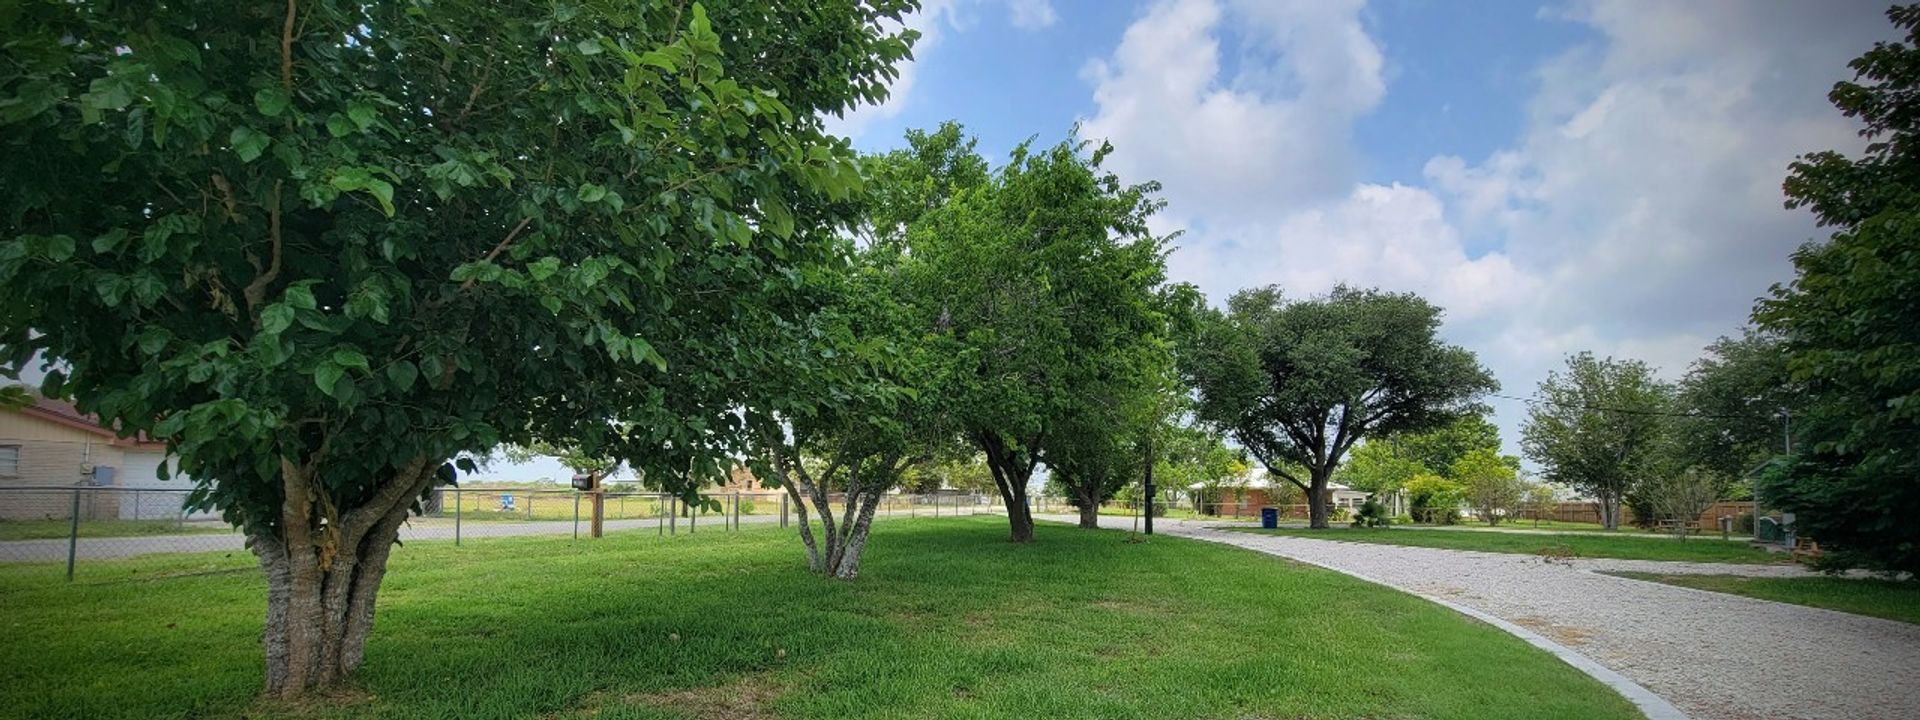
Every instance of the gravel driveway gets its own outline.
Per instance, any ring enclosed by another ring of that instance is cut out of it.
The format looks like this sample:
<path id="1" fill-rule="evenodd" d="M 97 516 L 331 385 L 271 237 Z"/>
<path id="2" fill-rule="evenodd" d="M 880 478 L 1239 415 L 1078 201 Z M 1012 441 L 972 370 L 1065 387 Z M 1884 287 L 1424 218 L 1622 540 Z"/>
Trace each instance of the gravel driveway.
<path id="1" fill-rule="evenodd" d="M 1635 681 L 1700 720 L 1743 720 L 1765 718 L 1920 718 L 1920 626 L 1886 620 L 1602 575 L 1596 570 L 1769 575 L 1805 574 L 1799 568 L 1616 560 L 1582 560 L 1554 564 L 1532 556 L 1368 544 L 1234 532 L 1165 520 L 1155 523 L 1161 533 L 1229 544 L 1353 573 L 1419 595 L 1446 600 L 1533 630 Z M 1130 518 L 1103 518 L 1103 525 L 1125 529 Z"/>

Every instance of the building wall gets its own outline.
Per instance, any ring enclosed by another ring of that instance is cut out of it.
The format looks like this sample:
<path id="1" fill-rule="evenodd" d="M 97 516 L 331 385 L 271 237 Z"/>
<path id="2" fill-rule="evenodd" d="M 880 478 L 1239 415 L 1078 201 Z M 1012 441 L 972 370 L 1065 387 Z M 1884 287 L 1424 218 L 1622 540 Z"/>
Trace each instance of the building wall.
<path id="1" fill-rule="evenodd" d="M 68 518 L 72 511 L 72 492 L 13 490 L 8 488 L 51 487 L 71 487 L 88 482 L 87 470 L 92 467 L 113 467 L 117 477 L 124 464 L 123 450 L 99 435 L 16 412 L 0 412 L 0 446 L 19 447 L 19 462 L 15 473 L 0 474 L 0 520 Z M 112 493 L 89 493 L 82 506 L 83 518 L 110 518 L 118 515 L 119 503 Z"/>

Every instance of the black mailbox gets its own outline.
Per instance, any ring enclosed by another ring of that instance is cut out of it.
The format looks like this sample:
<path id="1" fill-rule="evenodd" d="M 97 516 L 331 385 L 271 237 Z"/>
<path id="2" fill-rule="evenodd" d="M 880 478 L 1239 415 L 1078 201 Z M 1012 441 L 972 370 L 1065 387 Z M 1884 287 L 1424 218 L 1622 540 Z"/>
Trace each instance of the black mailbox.
<path id="1" fill-rule="evenodd" d="M 572 487 L 577 490 L 586 491 L 594 489 L 594 478 L 592 474 L 588 473 L 576 473 L 572 476 L 571 483 Z"/>

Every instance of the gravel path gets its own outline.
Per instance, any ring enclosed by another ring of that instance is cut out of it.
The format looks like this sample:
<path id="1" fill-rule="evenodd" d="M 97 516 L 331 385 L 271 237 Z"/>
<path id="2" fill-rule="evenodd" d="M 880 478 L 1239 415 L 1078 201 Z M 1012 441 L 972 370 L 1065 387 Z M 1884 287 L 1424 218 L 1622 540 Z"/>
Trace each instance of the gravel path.
<path id="1" fill-rule="evenodd" d="M 1530 556 L 1370 544 L 1253 534 L 1164 521 L 1155 524 L 1158 532 L 1239 546 L 1353 573 L 1402 590 L 1468 607 L 1532 630 L 1635 681 L 1700 720 L 1875 718 L 1909 720 L 1920 717 L 1920 626 L 1886 620 L 1603 575 L 1598 570 L 1790 576 L 1806 572 L 1793 566 L 1752 566 L 1597 559 L 1557 563 Z M 1102 523 L 1125 529 L 1126 517 Z"/>

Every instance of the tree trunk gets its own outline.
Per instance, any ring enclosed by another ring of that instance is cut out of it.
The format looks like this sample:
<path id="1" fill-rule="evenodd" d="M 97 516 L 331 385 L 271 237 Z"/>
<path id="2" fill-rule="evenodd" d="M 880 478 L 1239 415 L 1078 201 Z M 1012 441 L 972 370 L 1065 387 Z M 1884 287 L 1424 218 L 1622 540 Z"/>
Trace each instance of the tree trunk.
<path id="1" fill-rule="evenodd" d="M 1012 487 L 1002 487 L 1002 496 L 1007 507 L 1010 529 L 1010 541 L 1016 543 L 1026 543 L 1034 540 L 1034 524 L 1026 490 L 1026 482 L 1022 480 Z"/>
<path id="2" fill-rule="evenodd" d="M 1078 504 L 1079 516 L 1079 527 L 1085 529 L 1095 529 L 1099 528 L 1098 517 L 1099 503 L 1092 501 L 1085 495 L 1080 495 Z"/>
<path id="3" fill-rule="evenodd" d="M 1328 495 L 1328 487 L 1331 470 L 1314 469 L 1310 471 L 1311 483 L 1306 495 L 1309 508 L 1310 529 L 1326 529 L 1330 527 Z"/>
<path id="4" fill-rule="evenodd" d="M 1034 540 L 1034 523 L 1028 501 L 1027 490 L 1033 470 L 1033 465 L 1017 457 L 1006 446 L 1004 441 L 993 433 L 986 433 L 979 437 L 979 442 L 986 456 L 990 471 L 1006 506 L 1010 529 L 1010 541 L 1016 543 L 1026 543 Z"/>
<path id="5" fill-rule="evenodd" d="M 283 484 L 287 492 L 282 511 L 282 527 L 276 532 L 263 528 L 249 528 L 248 535 L 268 583 L 267 613 L 263 631 L 266 665 L 265 692 L 272 697 L 290 698 L 344 684 L 360 666 L 374 619 L 377 596 L 391 550 L 413 502 L 432 481 L 437 463 L 419 462 L 383 484 L 369 504 L 336 512 L 324 490 L 315 487 L 312 469 L 282 462 Z"/>

